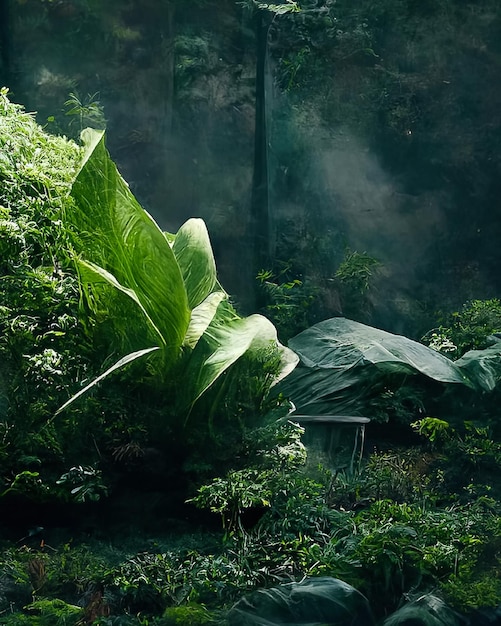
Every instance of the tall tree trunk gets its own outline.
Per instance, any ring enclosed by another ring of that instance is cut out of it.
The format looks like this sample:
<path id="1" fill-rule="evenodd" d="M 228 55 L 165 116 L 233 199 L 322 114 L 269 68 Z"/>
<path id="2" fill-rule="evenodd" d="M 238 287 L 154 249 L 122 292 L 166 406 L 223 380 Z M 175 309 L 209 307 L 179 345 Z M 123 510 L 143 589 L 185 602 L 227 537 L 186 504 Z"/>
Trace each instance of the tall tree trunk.
<path id="1" fill-rule="evenodd" d="M 9 15 L 9 0 L 0 0 L 0 80 L 1 86 L 11 86 L 10 82 L 12 78 L 11 73 L 10 40 L 10 33 L 9 28 L 10 24 Z"/>
<path id="2" fill-rule="evenodd" d="M 256 76 L 255 99 L 255 136 L 253 181 L 251 205 L 251 232 L 253 251 L 253 266 L 254 276 L 262 269 L 269 269 L 271 261 L 269 251 L 270 235 L 268 172 L 268 156 L 266 114 L 266 65 L 268 33 L 270 24 L 270 20 L 266 11 L 257 10 L 255 15 L 256 41 Z M 257 299 L 259 304 L 259 295 Z"/>

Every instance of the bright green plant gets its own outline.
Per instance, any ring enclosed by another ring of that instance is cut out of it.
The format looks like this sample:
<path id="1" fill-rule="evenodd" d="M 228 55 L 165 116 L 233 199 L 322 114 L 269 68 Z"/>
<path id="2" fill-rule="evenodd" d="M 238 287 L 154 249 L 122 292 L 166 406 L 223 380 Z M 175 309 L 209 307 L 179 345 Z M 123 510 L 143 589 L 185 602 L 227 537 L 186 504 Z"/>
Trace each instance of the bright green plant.
<path id="1" fill-rule="evenodd" d="M 421 435 L 425 436 L 432 443 L 440 440 L 447 436 L 447 434 L 449 427 L 449 423 L 440 419 L 431 417 L 427 417 L 411 424 L 412 427 Z"/>
<path id="2" fill-rule="evenodd" d="M 89 143 L 84 151 L 66 139 L 50 137 L 2 91 L 0 105 L 0 173 L 3 182 L 0 192 L 0 353 L 4 364 L 0 384 L 0 454 L 1 468 L 0 493 L 12 494 L 24 488 L 30 498 L 38 481 L 55 496 L 63 491 L 55 482 L 68 467 L 92 467 L 110 448 L 128 444 L 138 435 L 145 442 L 148 430 L 163 422 L 167 431 L 170 416 L 181 429 L 195 402 L 205 394 L 204 413 L 209 425 L 200 436 L 214 435 L 216 420 L 230 416 L 229 397 L 235 402 L 234 418 L 238 425 L 260 413 L 260 403 L 284 366 L 294 366 L 295 355 L 278 344 L 274 326 L 262 316 L 239 317 L 217 280 L 215 264 L 205 224 L 200 220 L 189 220 L 176 235 L 165 234 L 138 204 L 106 152 L 102 133 L 90 130 L 84 135 Z M 53 418 L 69 388 L 80 387 L 73 400 L 113 372 L 118 373 L 108 385 L 106 402 L 96 400 L 74 406 L 71 414 Z M 137 403 L 142 393 L 148 406 Z M 223 375 L 234 365 L 234 375 Z"/>
<path id="3" fill-rule="evenodd" d="M 104 129 L 106 126 L 106 121 L 104 115 L 104 111 L 98 99 L 99 93 L 89 94 L 82 99 L 77 93 L 71 92 L 64 104 L 66 110 L 65 114 L 69 119 L 69 129 L 73 137 L 77 138 L 84 129 L 88 127 L 99 129 Z"/>
<path id="4" fill-rule="evenodd" d="M 73 204 L 66 213 L 66 221 L 78 234 L 75 245 L 78 255 L 77 264 L 86 299 L 86 306 L 97 316 L 104 313 L 111 319 L 117 314 L 117 327 L 126 329 L 125 342 L 129 348 L 135 348 L 69 400 L 60 410 L 65 408 L 101 380 L 125 365 L 147 355 L 160 385 L 164 385 L 176 375 L 182 378 L 182 388 L 178 387 L 175 400 L 178 412 L 185 414 L 225 371 L 245 353 L 274 347 L 283 355 L 283 368 L 294 364 L 295 359 L 291 352 L 279 346 L 273 325 L 260 315 L 239 318 L 217 281 L 214 259 L 205 225 L 198 219 L 189 220 L 176 235 L 164 234 L 154 221 L 139 205 L 118 173 L 105 148 L 103 133 L 88 130 L 83 134 L 86 150 L 82 165 L 72 189 Z M 119 317 L 133 311 L 136 325 L 127 327 L 127 318 Z M 121 298 L 122 309 L 111 308 L 116 298 Z"/>
<path id="5" fill-rule="evenodd" d="M 61 470 L 62 448 L 71 457 L 79 448 L 85 458 L 85 438 L 77 425 L 56 431 L 48 421 L 60 403 L 61 393 L 72 381 L 85 376 L 92 368 L 89 359 L 90 342 L 79 314 L 79 284 L 70 256 L 70 234 L 62 222 L 63 210 L 82 152 L 78 146 L 64 138 L 48 136 L 22 108 L 9 101 L 7 90 L 1 89 L 0 94 L 0 265 L 0 355 L 2 365 L 0 388 L 0 420 L 2 424 L 0 450 L 0 493 L 20 493 L 24 487 L 28 496 L 33 498 L 36 481 L 20 481 L 37 471 L 44 486 L 43 496 L 47 498 L 46 488 Z"/>
<path id="6" fill-rule="evenodd" d="M 205 606 L 199 604 L 191 603 L 183 606 L 168 607 L 163 614 L 163 623 L 167 626 L 179 626 L 183 625 L 188 626 L 207 626 L 212 623 L 217 623 L 214 617 L 211 613 Z"/>
<path id="7" fill-rule="evenodd" d="M 252 469 L 231 471 L 223 478 L 216 478 L 209 485 L 205 485 L 199 488 L 197 496 L 188 501 L 201 508 L 208 508 L 211 512 L 220 514 L 224 529 L 231 533 L 237 530 L 243 530 L 241 519 L 241 514 L 247 509 L 254 507 L 269 507 L 272 494 L 271 484 L 275 476 L 270 472 Z"/>
<path id="8" fill-rule="evenodd" d="M 8 614 L 2 619 L 3 626 L 78 626 L 81 622 L 83 611 L 81 607 L 69 604 L 59 599 L 41 599 L 33 602 L 24 607 L 25 612 L 21 613 L 19 612 Z"/>
<path id="9" fill-rule="evenodd" d="M 16 475 L 10 483 L 7 488 L 0 496 L 4 496 L 10 493 L 16 493 L 25 495 L 35 500 L 45 500 L 49 494 L 49 487 L 41 480 L 39 472 L 24 470 Z"/>
<path id="10" fill-rule="evenodd" d="M 340 264 L 335 273 L 335 278 L 339 280 L 341 284 L 346 285 L 348 289 L 359 292 L 363 294 L 370 288 L 370 281 L 375 271 L 380 264 L 378 260 L 372 257 L 365 252 L 363 253 L 347 251 L 344 259 Z"/>

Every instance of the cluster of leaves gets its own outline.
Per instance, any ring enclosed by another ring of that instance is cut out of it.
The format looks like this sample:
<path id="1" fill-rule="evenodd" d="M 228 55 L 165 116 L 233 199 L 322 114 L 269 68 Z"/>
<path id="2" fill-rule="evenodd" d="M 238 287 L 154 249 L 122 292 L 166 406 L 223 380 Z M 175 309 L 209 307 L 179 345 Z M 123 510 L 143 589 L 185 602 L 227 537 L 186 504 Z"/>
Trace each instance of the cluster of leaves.
<path id="1" fill-rule="evenodd" d="M 222 421 L 238 428 L 258 414 L 271 385 L 297 361 L 296 355 L 278 343 L 276 331 L 272 323 L 259 314 L 241 318 L 217 280 L 215 262 L 205 224 L 201 219 L 189 219 L 175 235 L 162 232 L 152 218 L 142 209 L 117 171 L 106 150 L 102 133 L 88 130 L 83 133 L 86 147 L 83 163 L 72 187 L 73 203 L 66 212 L 66 221 L 76 233 L 74 246 L 79 255 L 77 264 L 85 305 L 91 319 L 98 320 L 93 333 L 98 350 L 120 359 L 77 393 L 59 410 L 64 411 L 80 397 L 112 374 L 133 363 L 137 384 L 150 389 L 163 412 L 162 421 L 166 430 L 183 438 L 188 447 L 195 445 L 203 461 L 207 453 L 206 438 L 217 440 Z M 224 445 L 228 451 L 228 438 L 225 430 Z"/>
<path id="2" fill-rule="evenodd" d="M 334 276 L 339 287 L 342 310 L 347 317 L 361 321 L 368 319 L 370 311 L 370 303 L 368 297 L 368 293 L 372 285 L 373 279 L 381 263 L 376 259 L 365 252 L 361 253 L 354 251 L 347 250 L 343 260 L 336 271 Z"/>
<path id="3" fill-rule="evenodd" d="M 61 460 L 63 446 L 71 457 L 72 439 L 76 434 L 69 425 L 56 431 L 51 419 L 60 401 L 62 391 L 74 380 L 85 376 L 89 368 L 89 340 L 79 316 L 80 287 L 70 256 L 70 236 L 63 223 L 63 211 L 82 149 L 63 138 L 50 137 L 35 123 L 34 119 L 8 100 L 7 90 L 0 92 L 0 303 L 0 356 L 2 363 L 0 378 L 0 420 L 2 434 L 0 448 L 1 474 L 4 485 L 16 491 L 23 481 L 16 479 L 24 472 L 36 473 L 43 463 L 48 465 Z"/>
<path id="4" fill-rule="evenodd" d="M 249 574 L 248 586 L 265 586 L 301 579 L 305 576 L 334 576 L 347 581 L 365 593 L 377 612 L 387 613 L 395 609 L 404 596 L 412 591 L 441 587 L 449 602 L 463 611 L 500 602 L 501 587 L 495 579 L 486 584 L 489 575 L 499 563 L 499 511 L 494 498 L 480 497 L 471 484 L 466 490 L 458 483 L 456 496 L 440 462 L 442 451 L 428 451 L 424 448 L 373 454 L 360 474 L 331 476 L 329 472 L 318 475 L 315 480 L 292 466 L 282 474 L 255 469 L 244 472 L 233 472 L 201 488 L 195 502 L 223 514 L 223 524 L 232 519 L 240 521 L 233 524 L 234 532 L 224 535 L 234 554 L 239 556 Z M 247 529 L 242 523 L 244 510 L 253 507 L 264 508 L 266 512 L 254 527 Z M 449 471 L 464 475 L 464 464 L 457 460 L 458 448 L 456 444 L 455 455 L 447 458 Z M 470 438 L 461 440 L 471 453 L 479 445 L 479 434 L 476 430 L 475 444 Z M 432 424 L 423 421 L 420 425 L 422 433 Z M 466 589 L 478 590 L 467 600 Z M 490 551 L 491 559 L 486 564 L 484 555 Z M 498 449 L 493 441 L 486 447 Z"/>
<path id="5" fill-rule="evenodd" d="M 469 504 L 440 509 L 422 502 L 395 503 L 388 499 L 370 500 L 361 511 L 331 508 L 327 503 L 327 485 L 297 475 L 289 477 L 288 483 L 282 482 L 281 499 L 276 491 L 269 510 L 253 530 L 241 530 L 225 540 L 223 553 L 209 555 L 194 553 L 180 561 L 168 555 L 138 555 L 116 578 L 131 605 L 138 609 L 138 592 L 144 602 L 152 582 L 145 584 L 143 574 L 151 581 L 167 579 L 173 583 L 168 594 L 181 594 L 165 598 L 165 587 L 158 585 L 157 596 L 171 602 L 196 601 L 215 608 L 233 601 L 248 590 L 302 579 L 306 576 L 332 576 L 346 581 L 363 591 L 379 615 L 392 612 L 408 592 L 442 587 L 450 603 L 463 611 L 499 603 L 501 590 L 494 576 L 487 590 L 486 581 L 499 564 L 499 516 L 490 506 Z M 366 480 L 375 480 L 377 476 L 368 474 L 351 483 L 354 491 L 362 491 Z M 477 588 L 477 593 L 465 601 L 465 588 Z M 330 485 L 330 493 L 335 493 L 337 486 L 336 482 Z M 255 476 L 249 474 L 249 490 Z M 267 487 L 271 493 L 274 489 L 274 482 Z M 490 552 L 489 564 L 483 559 Z"/>
<path id="6" fill-rule="evenodd" d="M 276 326 L 282 340 L 286 341 L 309 326 L 312 322 L 312 317 L 315 313 L 316 295 L 315 290 L 306 282 L 297 278 L 289 278 L 289 267 L 286 267 L 276 274 L 269 270 L 263 270 L 257 274 L 257 280 L 265 301 L 263 311 Z"/>
<path id="7" fill-rule="evenodd" d="M 424 343 L 455 360 L 470 350 L 481 350 L 491 345 L 490 335 L 501 332 L 501 303 L 498 297 L 486 300 L 473 300 L 464 304 L 461 310 L 448 315 L 440 326 L 428 332 L 423 338 Z"/>

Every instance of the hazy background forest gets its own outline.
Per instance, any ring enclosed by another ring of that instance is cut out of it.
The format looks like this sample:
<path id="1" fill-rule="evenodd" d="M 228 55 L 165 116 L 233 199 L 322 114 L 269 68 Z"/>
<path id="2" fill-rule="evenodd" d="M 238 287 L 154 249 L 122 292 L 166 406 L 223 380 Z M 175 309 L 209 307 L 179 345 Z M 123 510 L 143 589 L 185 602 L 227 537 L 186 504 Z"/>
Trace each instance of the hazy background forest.
<path id="1" fill-rule="evenodd" d="M 37 120 L 49 130 L 77 137 L 83 126 L 106 127 L 109 151 L 139 200 L 166 229 L 173 231 L 191 215 L 206 219 L 223 283 L 245 311 L 264 305 L 254 276 L 263 269 L 275 284 L 301 280 L 299 298 L 308 304 L 308 323 L 340 313 L 380 327 L 418 337 L 436 321 L 438 311 L 453 311 L 469 300 L 499 296 L 499 227 L 501 100 L 501 9 L 495 0 L 302 0 L 301 11 L 274 15 L 265 9 L 253 13 L 240 1 L 155 0 L 3 0 L 0 82 L 10 88 L 12 99 L 37 112 Z M 353 251 L 363 255 L 371 286 L 354 308 L 335 273 Z"/>

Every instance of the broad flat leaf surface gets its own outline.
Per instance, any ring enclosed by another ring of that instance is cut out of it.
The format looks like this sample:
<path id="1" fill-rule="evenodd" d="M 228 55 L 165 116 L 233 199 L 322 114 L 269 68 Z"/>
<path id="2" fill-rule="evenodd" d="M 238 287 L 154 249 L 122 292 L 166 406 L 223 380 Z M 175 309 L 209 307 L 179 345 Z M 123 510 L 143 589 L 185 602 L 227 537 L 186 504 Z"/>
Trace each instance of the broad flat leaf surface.
<path id="1" fill-rule="evenodd" d="M 227 298 L 227 293 L 220 291 L 215 291 L 207 296 L 204 301 L 192 310 L 191 315 L 190 323 L 184 339 L 184 345 L 190 348 L 194 348 L 200 338 L 206 330 L 214 318 L 220 303 Z"/>
<path id="2" fill-rule="evenodd" d="M 340 414 L 351 415 L 364 414 L 367 409 L 367 401 L 374 393 L 384 376 L 394 374 L 422 374 L 438 382 L 473 385 L 468 373 L 456 364 L 437 352 L 410 339 L 343 318 L 332 318 L 313 326 L 290 340 L 289 345 L 300 357 L 300 365 L 276 388 L 294 403 L 298 412 L 310 415 Z"/>
<path id="3" fill-rule="evenodd" d="M 348 370 L 356 366 L 372 364 L 382 370 L 390 372 L 414 373 L 418 372 L 440 382 L 469 384 L 467 378 L 453 362 L 437 352 L 419 343 L 402 336 L 397 335 L 350 320 L 339 317 L 320 322 L 290 340 L 289 345 L 300 357 L 302 363 L 308 367 L 330 370 Z"/>
<path id="4" fill-rule="evenodd" d="M 151 217 L 139 204 L 118 172 L 105 147 L 103 133 L 89 129 L 81 133 L 86 149 L 82 167 L 74 182 L 71 194 L 74 200 L 74 208 L 68 211 L 67 217 L 79 234 L 81 247 L 78 251 L 83 257 L 111 273 L 122 287 L 132 290 L 163 338 L 166 362 L 173 362 L 178 356 L 190 319 L 190 311 L 182 274 L 171 247 L 161 230 Z"/>
<path id="5" fill-rule="evenodd" d="M 358 590 L 341 580 L 329 577 L 304 578 L 301 582 L 292 582 L 268 589 L 260 589 L 244 596 L 228 612 L 228 626 L 373 626 L 374 622 L 367 599 Z"/>
<path id="6" fill-rule="evenodd" d="M 209 294 L 214 290 L 217 281 L 215 260 L 213 254 L 208 232 L 204 220 L 193 218 L 183 224 L 175 236 L 172 248 L 182 273 L 186 290 L 188 297 L 189 307 L 193 309 L 204 301 Z"/>

